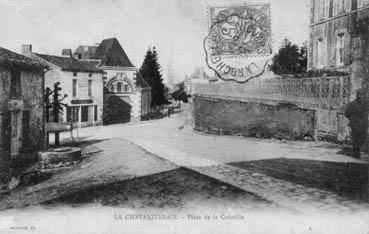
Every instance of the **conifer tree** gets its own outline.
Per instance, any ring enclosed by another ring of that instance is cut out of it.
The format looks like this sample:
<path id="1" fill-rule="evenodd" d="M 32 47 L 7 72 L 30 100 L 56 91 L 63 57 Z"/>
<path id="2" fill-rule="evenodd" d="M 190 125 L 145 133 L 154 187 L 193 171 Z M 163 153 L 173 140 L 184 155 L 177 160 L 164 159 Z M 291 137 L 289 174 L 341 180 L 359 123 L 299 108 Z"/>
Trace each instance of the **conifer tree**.
<path id="1" fill-rule="evenodd" d="M 298 45 L 292 43 L 286 38 L 283 42 L 281 47 L 278 52 L 273 58 L 273 64 L 269 67 L 273 72 L 279 75 L 289 74 L 293 75 L 297 77 L 301 76 L 305 74 L 307 69 L 307 43 L 304 43 L 300 49 Z"/>
<path id="2" fill-rule="evenodd" d="M 156 50 L 154 46 L 153 49 L 149 48 L 146 54 L 142 65 L 139 71 L 141 75 L 150 86 L 152 90 L 151 89 L 152 100 L 151 105 L 152 107 L 156 107 L 161 105 L 165 103 L 164 88 L 160 65 L 158 61 L 158 55 Z"/>

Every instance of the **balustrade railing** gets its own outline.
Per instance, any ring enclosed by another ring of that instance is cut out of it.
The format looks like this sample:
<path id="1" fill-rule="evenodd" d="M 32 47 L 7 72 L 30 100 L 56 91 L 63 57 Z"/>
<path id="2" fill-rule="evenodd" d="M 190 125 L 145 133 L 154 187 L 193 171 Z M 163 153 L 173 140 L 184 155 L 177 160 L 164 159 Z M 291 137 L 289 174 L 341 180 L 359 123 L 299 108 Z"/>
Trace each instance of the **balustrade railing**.
<path id="1" fill-rule="evenodd" d="M 222 82 L 220 83 L 205 83 L 194 84 L 194 93 L 198 95 L 214 96 L 230 98 L 245 99 L 253 99 L 273 101 L 297 103 L 309 106 L 309 105 L 321 108 L 339 108 L 344 106 L 349 102 L 350 98 L 351 83 L 349 76 L 344 76 L 340 77 L 301 78 L 297 79 L 290 78 L 286 79 L 272 79 L 260 81 L 254 81 L 243 84 Z"/>

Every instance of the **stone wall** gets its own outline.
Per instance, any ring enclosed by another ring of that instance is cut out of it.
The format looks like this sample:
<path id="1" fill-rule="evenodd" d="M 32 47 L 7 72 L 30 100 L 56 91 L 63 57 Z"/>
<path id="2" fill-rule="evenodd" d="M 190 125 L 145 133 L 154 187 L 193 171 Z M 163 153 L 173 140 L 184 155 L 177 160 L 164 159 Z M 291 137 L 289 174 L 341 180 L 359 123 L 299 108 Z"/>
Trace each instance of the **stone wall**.
<path id="1" fill-rule="evenodd" d="M 28 72 L 22 72 L 21 75 L 22 95 L 24 106 L 23 113 L 23 119 L 25 122 L 25 112 L 28 111 L 29 113 L 29 126 L 23 126 L 23 133 L 22 139 L 24 143 L 22 143 L 24 149 L 30 148 L 37 150 L 43 147 L 45 136 L 43 126 L 44 119 L 43 115 L 44 99 L 43 92 L 44 94 L 44 81 L 43 74 L 40 74 Z"/>
<path id="2" fill-rule="evenodd" d="M 270 137 L 290 139 L 302 139 L 305 137 L 314 137 L 316 126 L 316 111 L 299 108 L 292 104 L 274 103 L 265 104 L 254 102 L 246 102 L 205 97 L 196 94 L 194 97 L 194 129 L 211 133 L 231 135 L 237 135 L 263 137 Z"/>
<path id="3" fill-rule="evenodd" d="M 27 71 L 21 71 L 21 96 L 20 98 L 23 102 L 23 108 L 20 110 L 22 118 L 22 124 L 20 125 L 21 135 L 21 145 L 24 150 L 37 150 L 43 147 L 45 143 L 45 136 L 43 128 L 43 99 L 44 85 L 43 74 Z M 10 112 L 8 109 L 8 103 L 10 100 L 10 69 L 0 67 L 0 142 L 0 152 L 10 146 L 5 146 L 4 144 L 8 145 L 10 140 L 5 138 L 10 138 Z"/>

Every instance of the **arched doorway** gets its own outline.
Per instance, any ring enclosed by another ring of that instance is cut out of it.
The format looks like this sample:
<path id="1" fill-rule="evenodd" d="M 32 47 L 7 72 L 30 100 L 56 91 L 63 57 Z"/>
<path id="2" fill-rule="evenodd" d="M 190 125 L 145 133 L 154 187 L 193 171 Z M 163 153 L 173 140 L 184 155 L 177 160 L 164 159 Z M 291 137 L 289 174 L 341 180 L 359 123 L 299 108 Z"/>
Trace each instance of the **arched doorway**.
<path id="1" fill-rule="evenodd" d="M 131 120 L 131 108 L 132 110 L 131 102 L 130 98 L 126 96 L 122 96 L 110 95 L 108 99 L 105 122 L 108 124 L 113 124 L 130 122 Z"/>

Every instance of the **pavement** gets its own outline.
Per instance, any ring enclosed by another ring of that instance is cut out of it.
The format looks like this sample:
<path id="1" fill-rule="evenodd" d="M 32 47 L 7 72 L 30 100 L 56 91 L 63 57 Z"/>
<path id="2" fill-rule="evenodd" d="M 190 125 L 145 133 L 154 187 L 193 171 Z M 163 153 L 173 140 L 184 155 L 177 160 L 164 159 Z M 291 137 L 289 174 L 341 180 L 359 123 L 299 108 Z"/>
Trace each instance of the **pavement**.
<path id="1" fill-rule="evenodd" d="M 209 135 L 198 132 L 192 130 L 190 106 L 184 106 L 184 111 L 171 117 L 153 121 L 105 126 L 81 129 L 74 133 L 77 138 L 87 140 L 98 140 L 114 138 L 122 138 L 139 146 L 147 151 L 176 165 L 187 168 L 250 192 L 254 193 L 281 206 L 296 210 L 303 213 L 318 212 L 336 212 L 369 211 L 368 203 L 358 200 L 354 200 L 341 197 L 329 191 L 303 186 L 261 174 L 251 172 L 247 170 L 229 165 L 226 163 L 278 158 L 290 158 L 339 162 L 368 163 L 364 160 L 358 160 L 338 153 L 342 150 L 337 144 L 322 142 L 281 141 L 274 139 L 261 139 L 238 137 Z"/>
<path id="2" fill-rule="evenodd" d="M 20 186 L 12 190 L 8 194 L 0 196 L 0 209 L 18 208 L 30 205 L 35 205 L 84 190 L 90 187 L 117 182 L 173 170 L 178 169 L 178 166 L 168 161 L 151 154 L 131 143 L 119 138 L 114 138 L 104 141 L 90 141 L 90 145 L 84 146 L 82 154 L 86 156 L 81 163 L 70 169 L 55 174 L 50 178 L 42 182 L 32 186 Z"/>

